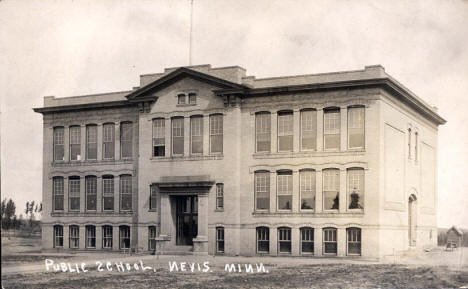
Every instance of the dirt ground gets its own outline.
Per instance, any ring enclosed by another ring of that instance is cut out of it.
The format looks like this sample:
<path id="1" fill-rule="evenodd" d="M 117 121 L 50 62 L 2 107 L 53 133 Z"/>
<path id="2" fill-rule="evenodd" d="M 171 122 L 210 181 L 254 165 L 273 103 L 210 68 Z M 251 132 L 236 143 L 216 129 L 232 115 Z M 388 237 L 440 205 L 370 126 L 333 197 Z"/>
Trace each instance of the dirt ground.
<path id="1" fill-rule="evenodd" d="M 424 252 L 415 256 L 407 256 L 387 259 L 381 263 L 357 259 L 324 258 L 264 257 L 260 258 L 238 257 L 190 256 L 158 256 L 140 255 L 126 256 L 119 254 L 88 253 L 68 254 L 42 254 L 34 240 L 6 240 L 2 239 L 2 288 L 113 288 L 249 288 L 459 288 L 468 285 L 468 248 L 452 252 L 446 252 L 439 248 L 430 252 Z M 68 262 L 73 267 L 75 263 L 85 262 L 88 272 L 73 273 L 67 272 L 53 272 L 53 266 L 47 273 L 44 263 L 44 259 L 52 259 L 55 263 Z M 247 264 L 253 265 L 254 273 L 245 273 L 245 266 L 242 272 L 226 272 L 225 264 Z M 170 271 L 169 262 L 177 262 L 179 270 L 182 262 L 186 262 L 187 272 Z M 126 269 L 120 272 L 115 264 L 121 262 L 130 264 L 131 270 Z M 256 263 L 263 263 L 267 272 L 256 272 Z M 102 272 L 97 269 L 96 261 L 103 261 Z M 203 264 L 209 261 L 209 270 L 203 272 Z M 138 266 L 140 261 L 148 268 L 145 272 Z M 107 260 L 113 271 L 107 270 L 105 266 Z M 194 264 L 194 272 L 190 272 L 189 264 Z M 134 263 L 140 269 L 135 270 Z M 199 263 L 201 270 L 197 270 Z"/>

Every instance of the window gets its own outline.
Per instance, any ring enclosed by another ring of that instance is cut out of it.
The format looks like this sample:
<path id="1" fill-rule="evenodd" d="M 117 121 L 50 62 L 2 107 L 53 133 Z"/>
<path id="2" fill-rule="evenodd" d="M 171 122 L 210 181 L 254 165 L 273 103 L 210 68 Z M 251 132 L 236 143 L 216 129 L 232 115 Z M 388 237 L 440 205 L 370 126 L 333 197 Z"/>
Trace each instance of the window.
<path id="1" fill-rule="evenodd" d="M 56 211 L 63 211 L 64 209 L 64 181 L 63 177 L 54 177 L 53 180 L 53 210 Z"/>
<path id="2" fill-rule="evenodd" d="M 414 151 L 415 161 L 418 161 L 418 132 L 415 132 L 415 138 Z"/>
<path id="3" fill-rule="evenodd" d="M 191 128 L 191 153 L 194 154 L 202 154 L 203 152 L 203 117 L 201 116 L 193 116 L 190 118 Z"/>
<path id="4" fill-rule="evenodd" d="M 216 209 L 219 210 L 223 210 L 224 208 L 224 186 L 222 183 L 218 183 L 217 185 L 216 183 Z"/>
<path id="5" fill-rule="evenodd" d="M 213 153 L 223 153 L 223 115 L 219 114 L 215 114 L 217 115 L 210 115 L 210 152 Z"/>
<path id="6" fill-rule="evenodd" d="M 315 208 L 316 181 L 316 174 L 314 170 L 302 170 L 299 172 L 300 176 L 300 196 L 301 210 L 314 210 Z"/>
<path id="7" fill-rule="evenodd" d="M 410 127 L 408 130 L 408 159 L 411 159 L 411 135 L 412 131 Z"/>
<path id="8" fill-rule="evenodd" d="M 120 139 L 121 145 L 121 157 L 124 158 L 131 158 L 132 156 L 132 136 L 133 132 L 132 123 L 130 122 L 125 122 L 121 123 Z"/>
<path id="9" fill-rule="evenodd" d="M 86 154 L 86 158 L 89 160 L 96 160 L 97 158 L 97 126 L 95 125 L 88 125 L 86 128 L 86 150 L 87 148 Z"/>
<path id="10" fill-rule="evenodd" d="M 178 104 L 185 104 L 186 102 L 186 98 L 185 94 L 179 94 L 178 97 Z"/>
<path id="11" fill-rule="evenodd" d="M 55 127 L 53 131 L 53 139 L 54 153 L 53 151 L 55 161 L 63 161 L 64 159 L 64 128 L 62 127 Z"/>
<path id="12" fill-rule="evenodd" d="M 339 210 L 339 200 L 340 178 L 340 171 L 337 169 L 327 169 L 323 171 L 323 184 L 324 206 L 324 210 Z"/>
<path id="13" fill-rule="evenodd" d="M 71 225 L 73 226 L 69 226 L 69 247 L 72 248 L 79 248 L 79 227 L 75 225 Z"/>
<path id="14" fill-rule="evenodd" d="M 128 175 L 121 175 L 120 178 L 120 187 L 121 203 L 120 207 L 121 211 L 131 211 L 132 209 L 132 176 Z"/>
<path id="15" fill-rule="evenodd" d="M 120 249 L 125 249 L 130 248 L 130 227 L 128 226 L 120 226 L 119 229 L 119 234 L 120 240 L 119 245 L 120 243 Z"/>
<path id="16" fill-rule="evenodd" d="M 316 146 L 317 142 L 316 140 L 317 128 L 317 114 L 315 110 L 307 109 L 301 111 L 301 150 L 316 150 Z"/>
<path id="17" fill-rule="evenodd" d="M 314 229 L 309 227 L 302 227 L 304 228 L 300 228 L 301 240 L 301 254 L 313 254 L 314 252 Z"/>
<path id="18" fill-rule="evenodd" d="M 360 168 L 352 168 L 347 170 L 348 188 L 348 209 L 363 209 L 364 179 L 364 169 Z"/>
<path id="19" fill-rule="evenodd" d="M 336 255 L 337 253 L 337 232 L 336 228 L 324 228 L 323 231 L 323 249 L 324 254 L 332 254 Z"/>
<path id="20" fill-rule="evenodd" d="M 278 228 L 278 252 L 281 253 L 291 253 L 291 229 L 286 227 L 281 227 L 283 228 Z"/>
<path id="21" fill-rule="evenodd" d="M 102 232 L 103 236 L 102 238 L 103 246 L 102 244 L 103 249 L 112 249 L 113 243 L 113 227 L 108 225 L 106 225 L 102 227 Z"/>
<path id="22" fill-rule="evenodd" d="M 359 228 L 348 228 L 347 231 L 347 254 L 350 255 L 361 255 L 361 229 Z"/>
<path id="23" fill-rule="evenodd" d="M 153 156 L 157 157 L 160 156 L 165 156 L 165 119 L 161 118 L 158 118 L 153 120 Z"/>
<path id="24" fill-rule="evenodd" d="M 196 104 L 196 93 L 189 93 L 189 104 Z"/>
<path id="25" fill-rule="evenodd" d="M 114 177 L 110 175 L 106 175 L 102 177 L 103 195 L 103 211 L 113 211 L 114 209 Z"/>
<path id="26" fill-rule="evenodd" d="M 172 118 L 172 154 L 175 155 L 183 155 L 184 153 L 184 118 L 182 117 L 176 117 Z"/>
<path id="27" fill-rule="evenodd" d="M 269 228 L 267 227 L 258 227 L 256 228 L 257 240 L 257 253 L 269 253 Z"/>
<path id="28" fill-rule="evenodd" d="M 156 226 L 149 226 L 148 229 L 148 250 L 151 251 L 155 251 L 156 249 L 156 239 L 157 235 Z"/>
<path id="29" fill-rule="evenodd" d="M 278 210 L 292 210 L 292 192 L 293 186 L 292 175 L 292 171 L 279 171 L 277 174 L 277 204 Z"/>
<path id="30" fill-rule="evenodd" d="M 331 149 L 331 150 L 340 148 L 340 109 L 328 109 L 324 111 L 324 149 Z"/>
<path id="31" fill-rule="evenodd" d="M 256 205 L 256 209 L 259 210 L 267 210 L 269 209 L 270 201 L 270 172 L 264 171 L 257 171 L 259 172 L 255 172 L 255 187 Z"/>
<path id="32" fill-rule="evenodd" d="M 293 113 L 288 111 L 289 112 L 278 112 L 278 151 L 292 151 L 293 149 Z"/>
<path id="33" fill-rule="evenodd" d="M 71 126 L 69 130 L 70 136 L 69 135 L 70 141 L 70 160 L 74 161 L 75 160 L 81 160 L 81 127 L 79 126 Z"/>
<path id="34" fill-rule="evenodd" d="M 115 132 L 115 128 L 113 123 L 108 123 L 103 125 L 103 158 L 106 159 L 112 159 L 114 158 L 115 150 L 115 136 L 114 138 Z"/>
<path id="35" fill-rule="evenodd" d="M 86 231 L 85 230 L 86 236 L 86 248 L 96 248 L 96 227 L 91 225 L 85 227 Z"/>
<path id="36" fill-rule="evenodd" d="M 54 225 L 53 230 L 54 234 L 53 239 L 54 241 L 53 246 L 54 248 L 58 248 L 63 247 L 63 226 L 59 225 Z"/>
<path id="37" fill-rule="evenodd" d="M 365 144 L 364 123 L 364 111 L 365 111 L 364 107 L 349 107 L 348 110 L 348 148 L 364 148 Z"/>
<path id="38" fill-rule="evenodd" d="M 224 253 L 225 249 L 224 240 L 224 227 L 216 227 L 216 252 L 219 253 Z"/>
<path id="39" fill-rule="evenodd" d="M 69 210 L 72 211 L 79 211 L 80 209 L 80 178 L 78 177 L 73 177 L 73 176 L 69 178 Z"/>
<path id="40" fill-rule="evenodd" d="M 151 211 L 156 211 L 157 209 L 157 187 L 153 185 L 151 186 L 150 187 L 150 192 L 149 209 Z"/>
<path id="41" fill-rule="evenodd" d="M 261 112 L 256 114 L 256 152 L 271 152 L 271 114 L 268 112 Z"/>
<path id="42" fill-rule="evenodd" d="M 86 188 L 86 210 L 89 211 L 95 211 L 97 207 L 97 177 L 95 176 L 88 176 L 85 178 Z"/>

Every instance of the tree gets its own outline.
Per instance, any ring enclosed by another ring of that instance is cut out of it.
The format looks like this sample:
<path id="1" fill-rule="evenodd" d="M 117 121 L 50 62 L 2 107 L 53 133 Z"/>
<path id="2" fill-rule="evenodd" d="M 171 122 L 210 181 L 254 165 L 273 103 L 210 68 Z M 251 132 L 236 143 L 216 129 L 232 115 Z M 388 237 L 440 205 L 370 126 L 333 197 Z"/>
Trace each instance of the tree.
<path id="1" fill-rule="evenodd" d="M 1 202 L 1 224 L 2 228 L 5 228 L 5 222 L 6 222 L 5 218 L 6 206 L 6 199 L 3 199 Z"/>
<path id="2" fill-rule="evenodd" d="M 11 227 L 13 218 L 15 216 L 16 212 L 16 206 L 12 199 L 10 198 L 6 205 L 5 212 L 6 225 L 6 229 L 8 229 Z"/>

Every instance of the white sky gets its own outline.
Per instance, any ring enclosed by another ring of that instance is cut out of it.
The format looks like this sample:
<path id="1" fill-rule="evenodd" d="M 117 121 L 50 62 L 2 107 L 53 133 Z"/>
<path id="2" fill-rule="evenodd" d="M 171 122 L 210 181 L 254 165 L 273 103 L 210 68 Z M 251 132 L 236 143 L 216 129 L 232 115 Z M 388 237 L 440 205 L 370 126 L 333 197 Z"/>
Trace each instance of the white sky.
<path id="1" fill-rule="evenodd" d="M 193 64 L 211 64 L 215 66 L 239 65 L 247 69 L 248 74 L 263 77 L 360 69 L 366 65 L 382 64 L 387 72 L 428 102 L 438 107 L 440 114 L 449 122 L 439 130 L 439 226 L 459 225 L 468 228 L 468 128 L 468 1 L 277 1 L 267 0 L 243 1 L 195 0 L 194 8 L 193 51 Z M 66 96 L 126 90 L 138 85 L 140 74 L 162 72 L 164 67 L 188 65 L 188 51 L 190 0 L 170 1 L 16 1 L 2 0 L 0 4 L 0 86 L 1 108 L 1 197 L 12 197 L 17 203 L 17 211 L 23 211 L 27 200 L 41 200 L 42 151 L 42 116 L 33 112 L 31 107 L 41 107 L 45 95 Z"/>

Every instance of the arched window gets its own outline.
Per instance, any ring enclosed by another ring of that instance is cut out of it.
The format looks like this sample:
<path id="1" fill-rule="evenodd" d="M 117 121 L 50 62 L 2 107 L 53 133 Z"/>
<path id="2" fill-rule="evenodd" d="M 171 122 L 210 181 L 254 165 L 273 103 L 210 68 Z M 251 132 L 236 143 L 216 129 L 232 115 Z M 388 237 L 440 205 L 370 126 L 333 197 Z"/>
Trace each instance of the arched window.
<path id="1" fill-rule="evenodd" d="M 156 226 L 149 226 L 148 229 L 148 250 L 151 251 L 155 251 L 156 249 L 156 244 L 157 230 Z"/>
<path id="2" fill-rule="evenodd" d="M 337 229 L 335 228 L 324 228 L 323 231 L 323 250 L 324 254 L 335 255 L 337 254 Z"/>
<path id="3" fill-rule="evenodd" d="M 59 248 L 63 247 L 63 226 L 61 225 L 54 225 L 53 230 L 54 234 L 53 239 L 53 247 L 55 248 Z"/>
<path id="4" fill-rule="evenodd" d="M 269 253 L 269 228 L 267 227 L 258 227 L 256 228 L 257 240 L 257 253 Z"/>
<path id="5" fill-rule="evenodd" d="M 102 228 L 102 240 L 103 244 L 102 245 L 103 249 L 112 249 L 113 243 L 113 227 L 108 225 L 104 225 Z"/>
<path id="6" fill-rule="evenodd" d="M 71 225 L 70 227 L 69 225 L 69 247 L 73 249 L 74 248 L 79 248 L 79 226 L 75 225 Z"/>
<path id="7" fill-rule="evenodd" d="M 278 253 L 286 253 L 290 254 L 291 252 L 291 228 L 287 227 L 282 227 L 278 228 Z"/>
<path id="8" fill-rule="evenodd" d="M 255 198 L 256 210 L 269 210 L 270 206 L 270 172 L 266 171 L 256 171 L 255 174 Z"/>
<path id="9" fill-rule="evenodd" d="M 364 209 L 364 190 L 365 186 L 364 179 L 364 168 L 351 168 L 347 169 L 348 189 L 348 209 Z"/>
<path id="10" fill-rule="evenodd" d="M 283 170 L 277 172 L 277 210 L 292 210 L 292 197 L 293 185 L 292 170 Z"/>
<path id="11" fill-rule="evenodd" d="M 119 227 L 119 248 L 122 249 L 126 249 L 130 248 L 130 227 L 125 225 L 123 225 Z"/>
<path id="12" fill-rule="evenodd" d="M 293 111 L 279 111 L 277 119 L 278 123 L 277 131 L 278 137 L 278 151 L 293 151 Z"/>
<path id="13" fill-rule="evenodd" d="M 301 250 L 301 254 L 314 254 L 314 229 L 310 227 L 302 227 L 301 229 L 300 227 L 301 241 L 301 247 L 300 245 Z"/>
<path id="14" fill-rule="evenodd" d="M 359 228 L 347 228 L 347 254 L 350 255 L 361 255 L 361 229 Z"/>
<path id="15" fill-rule="evenodd" d="M 333 108 L 328 108 L 324 109 L 324 121 L 323 125 L 324 149 L 327 150 L 340 150 L 340 127 L 341 123 L 340 118 L 340 109 L 335 107 L 331 107 Z"/>
<path id="16" fill-rule="evenodd" d="M 316 182 L 316 174 L 315 170 L 306 169 L 299 172 L 300 178 L 300 202 L 301 206 L 300 209 L 306 211 L 310 210 L 312 212 L 315 208 Z"/>
<path id="17" fill-rule="evenodd" d="M 96 227 L 92 225 L 88 225 L 85 227 L 86 243 L 86 248 L 96 248 Z"/>
<path id="18" fill-rule="evenodd" d="M 317 114 L 316 110 L 312 109 L 304 109 L 300 111 L 301 119 L 301 150 L 307 151 L 308 150 L 316 150 L 316 146 L 317 142 L 316 140 L 317 130 Z"/>
<path id="19" fill-rule="evenodd" d="M 95 176 L 87 176 L 85 177 L 86 193 L 86 210 L 89 211 L 96 211 L 97 207 L 97 177 Z"/>
<path id="20" fill-rule="evenodd" d="M 256 152 L 271 152 L 271 112 L 259 112 L 255 114 L 256 130 Z"/>
<path id="21" fill-rule="evenodd" d="M 96 160 L 97 158 L 97 125 L 93 124 L 91 124 L 86 126 L 86 159 L 91 160 Z"/>
<path id="22" fill-rule="evenodd" d="M 54 127 L 53 132 L 53 146 L 54 152 L 53 150 L 54 157 L 54 161 L 64 161 L 64 127 Z"/>
<path id="23" fill-rule="evenodd" d="M 225 249 L 225 240 L 224 227 L 216 227 L 216 252 L 219 253 L 224 253 Z"/>
<path id="24" fill-rule="evenodd" d="M 156 157 L 160 157 L 165 156 L 165 119 L 163 118 L 155 118 L 157 119 L 153 119 L 153 156 Z"/>
<path id="25" fill-rule="evenodd" d="M 53 210 L 56 211 L 63 211 L 64 209 L 64 178 L 62 177 L 53 177 Z"/>

